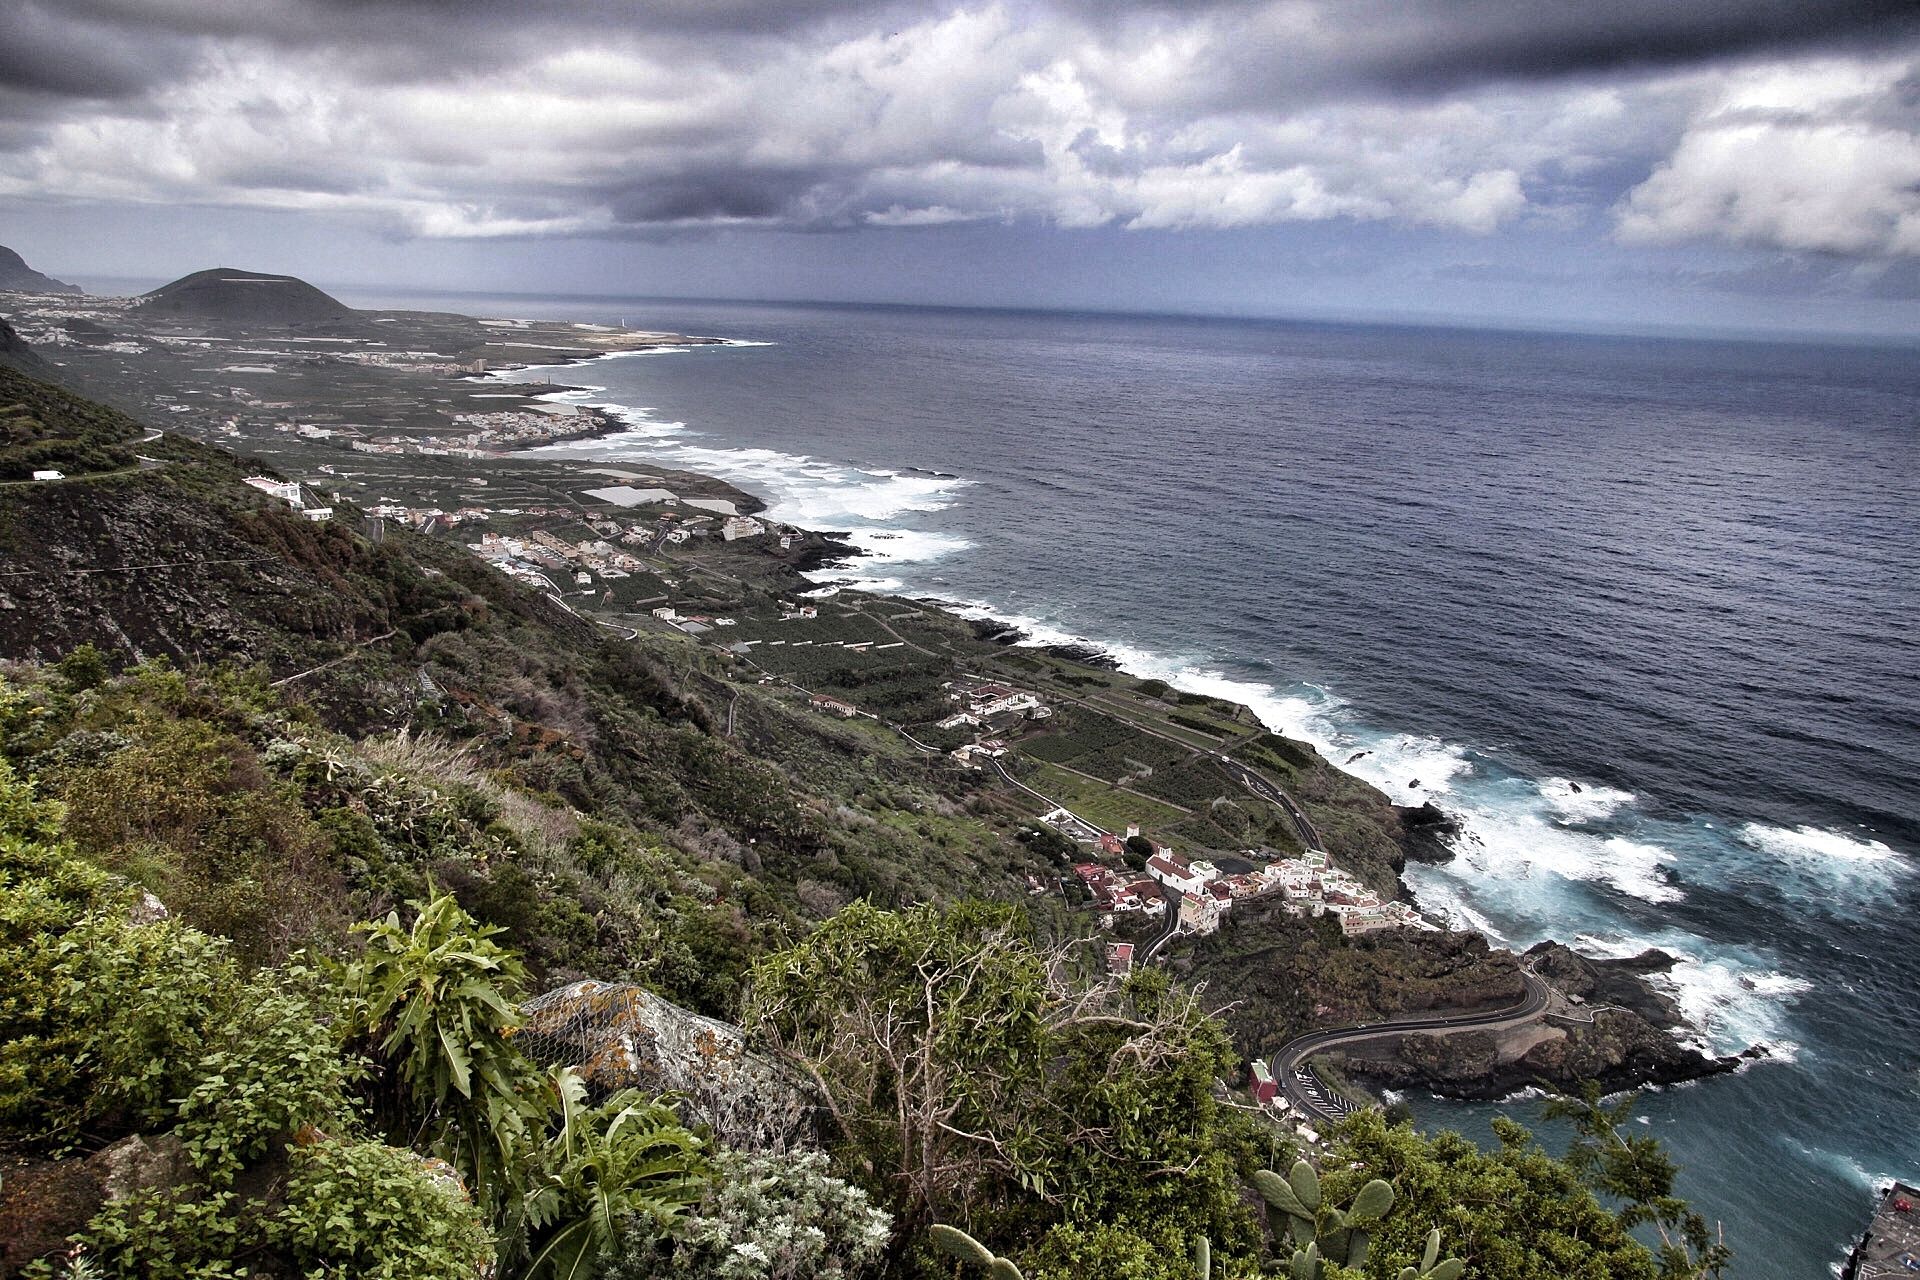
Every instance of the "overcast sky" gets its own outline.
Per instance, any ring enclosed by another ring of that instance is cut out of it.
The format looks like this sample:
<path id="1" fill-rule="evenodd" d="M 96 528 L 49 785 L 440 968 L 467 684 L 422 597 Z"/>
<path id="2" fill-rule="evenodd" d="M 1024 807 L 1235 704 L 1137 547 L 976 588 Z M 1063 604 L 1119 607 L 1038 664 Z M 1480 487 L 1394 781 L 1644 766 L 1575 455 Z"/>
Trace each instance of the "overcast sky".
<path id="1" fill-rule="evenodd" d="M 1293 314 L 1426 315 L 1575 324 L 1670 324 L 1920 333 L 1920 5 L 1869 0 L 1019 0 L 967 4 L 815 0 L 0 0 L 0 241 L 67 279 L 166 278 L 213 264 L 292 272 L 335 286 L 1054 305 Z"/>

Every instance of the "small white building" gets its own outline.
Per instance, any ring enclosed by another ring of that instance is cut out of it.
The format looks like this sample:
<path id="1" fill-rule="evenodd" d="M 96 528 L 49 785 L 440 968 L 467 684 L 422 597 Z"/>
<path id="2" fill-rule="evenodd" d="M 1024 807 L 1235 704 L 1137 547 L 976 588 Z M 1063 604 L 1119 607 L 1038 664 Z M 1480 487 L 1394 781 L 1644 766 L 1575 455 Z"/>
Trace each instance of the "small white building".
<path id="1" fill-rule="evenodd" d="M 302 507 L 300 509 L 305 518 L 314 522 L 322 522 L 331 520 L 334 510 L 330 507 Z"/>
<path id="2" fill-rule="evenodd" d="M 758 520 L 748 517 L 733 517 L 726 520 L 722 527 L 722 539 L 729 542 L 736 540 L 761 535 L 765 530 L 764 525 Z"/>
<path id="3" fill-rule="evenodd" d="M 678 620 L 678 616 L 676 610 L 668 605 L 655 608 L 651 611 L 653 617 L 668 622 L 674 622 Z"/>

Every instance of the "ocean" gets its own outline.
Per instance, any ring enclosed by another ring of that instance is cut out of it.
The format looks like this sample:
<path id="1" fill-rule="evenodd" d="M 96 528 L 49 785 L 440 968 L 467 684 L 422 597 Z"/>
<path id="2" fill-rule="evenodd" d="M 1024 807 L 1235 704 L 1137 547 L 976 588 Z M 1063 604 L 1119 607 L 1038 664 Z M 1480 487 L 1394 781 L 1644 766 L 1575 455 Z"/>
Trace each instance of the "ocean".
<path id="1" fill-rule="evenodd" d="M 597 361 L 553 374 L 627 416 L 629 432 L 548 452 L 712 471 L 765 498 L 779 520 L 850 532 L 871 554 L 822 578 L 945 600 L 1018 623 L 1037 639 L 1090 639 L 1137 672 L 1240 701 L 1404 803 L 1432 799 L 1466 823 L 1457 859 L 1407 873 L 1423 908 L 1517 948 L 1552 937 L 1599 956 L 1659 946 L 1681 957 L 1672 989 L 1715 1050 L 1765 1045 L 1768 1057 L 1737 1074 L 1649 1094 L 1640 1114 L 1683 1166 L 1681 1190 L 1726 1227 L 1741 1280 L 1826 1274 L 1866 1222 L 1876 1181 L 1920 1175 L 1920 783 L 1920 351 L 1899 348 L 1510 333 L 1361 325 L 840 306 L 757 306 L 653 301 L 444 299 L 440 308 L 605 321 L 743 339 L 742 344 Z M 1493 1108 L 1413 1099 L 1422 1122 L 1482 1133 Z M 1538 1103 L 1504 1104 L 1525 1122 Z"/>

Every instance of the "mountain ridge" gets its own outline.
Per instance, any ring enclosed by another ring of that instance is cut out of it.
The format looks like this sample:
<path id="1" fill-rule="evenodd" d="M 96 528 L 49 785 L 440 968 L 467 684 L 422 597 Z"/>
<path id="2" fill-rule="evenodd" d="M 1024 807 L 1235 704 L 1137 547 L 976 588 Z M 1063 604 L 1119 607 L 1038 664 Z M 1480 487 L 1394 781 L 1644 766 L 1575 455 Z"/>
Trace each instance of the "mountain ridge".
<path id="1" fill-rule="evenodd" d="M 0 246 L 0 291 L 11 291 L 31 293 L 54 293 L 78 295 L 83 291 L 76 286 L 46 275 L 32 268 L 18 252 L 5 246 Z"/>

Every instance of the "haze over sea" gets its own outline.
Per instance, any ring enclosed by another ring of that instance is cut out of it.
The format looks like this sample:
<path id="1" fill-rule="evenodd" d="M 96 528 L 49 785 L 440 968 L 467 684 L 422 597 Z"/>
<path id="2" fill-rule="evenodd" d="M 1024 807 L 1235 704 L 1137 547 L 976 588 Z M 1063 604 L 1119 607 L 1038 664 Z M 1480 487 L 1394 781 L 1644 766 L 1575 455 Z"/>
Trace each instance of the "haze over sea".
<path id="1" fill-rule="evenodd" d="M 872 554 L 825 578 L 946 599 L 1016 621 L 1037 638 L 1098 641 L 1133 670 L 1239 700 L 1407 804 L 1431 798 L 1467 824 L 1456 861 L 1407 872 L 1423 908 L 1516 947 L 1555 937 L 1600 956 L 1671 950 L 1678 998 L 1721 1053 L 1764 1043 L 1771 1057 L 1739 1073 L 1647 1097 L 1641 1113 L 1686 1169 L 1681 1189 L 1726 1226 L 1743 1280 L 1824 1274 L 1865 1221 L 1875 1180 L 1920 1174 L 1920 887 L 1920 638 L 1911 619 L 1920 577 L 1920 361 L 1911 349 L 1525 334 L 1327 324 L 905 309 L 564 300 L 435 300 L 439 308 L 605 320 L 771 343 L 595 362 L 552 374 L 627 412 L 632 431 L 548 452 L 717 472 L 769 500 L 776 519 L 852 533 Z M 1492 1108 L 1416 1101 L 1423 1121 L 1481 1132 Z"/>

